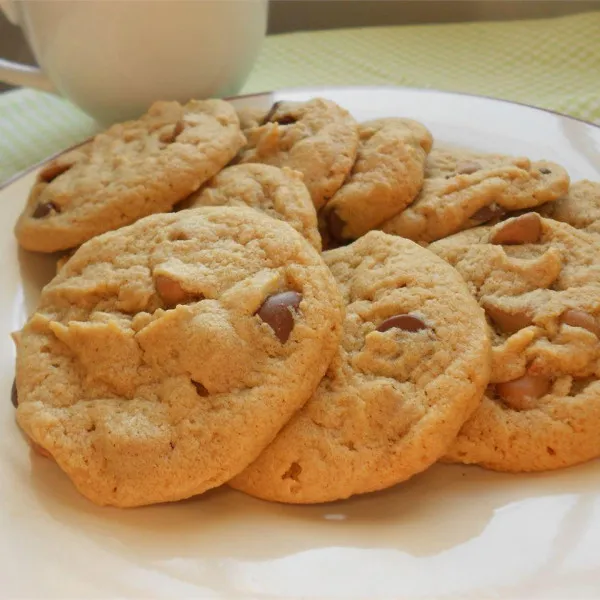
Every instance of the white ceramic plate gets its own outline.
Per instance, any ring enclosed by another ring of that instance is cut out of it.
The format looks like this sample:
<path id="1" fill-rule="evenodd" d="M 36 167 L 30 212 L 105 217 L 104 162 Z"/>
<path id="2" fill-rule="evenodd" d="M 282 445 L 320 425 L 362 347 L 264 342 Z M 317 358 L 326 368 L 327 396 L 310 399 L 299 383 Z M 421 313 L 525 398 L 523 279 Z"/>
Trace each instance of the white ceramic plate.
<path id="1" fill-rule="evenodd" d="M 4 258 L 0 275 L 0 384 L 4 400 L 0 405 L 0 596 L 4 598 L 172 598 L 283 599 L 502 598 L 600 598 L 600 461 L 553 473 L 516 476 L 457 466 L 438 466 L 391 490 L 321 506 L 288 506 L 258 501 L 224 488 L 182 503 L 129 510 L 98 508 L 80 497 L 55 464 L 31 452 L 16 426 L 9 398 L 13 374 L 14 351 L 8 333 L 20 327 L 35 304 L 39 291 L 54 273 L 55 259 L 18 250 L 11 230 L 36 174 L 32 170 L 0 190 L 0 255 Z M 238 99 L 235 104 L 267 107 L 275 99 L 304 99 L 323 94 L 351 110 L 358 119 L 395 115 L 413 117 L 427 124 L 438 141 L 556 161 L 568 168 L 573 180 L 585 177 L 600 180 L 600 128 L 566 117 L 507 102 L 450 93 L 392 88 L 298 90 Z"/>

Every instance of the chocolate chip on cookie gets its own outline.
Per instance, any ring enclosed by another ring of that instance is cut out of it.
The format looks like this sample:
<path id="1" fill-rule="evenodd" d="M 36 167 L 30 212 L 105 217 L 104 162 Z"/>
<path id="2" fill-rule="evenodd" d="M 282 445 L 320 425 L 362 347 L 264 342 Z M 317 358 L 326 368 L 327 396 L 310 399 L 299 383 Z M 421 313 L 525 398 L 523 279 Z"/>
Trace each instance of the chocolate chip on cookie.
<path id="1" fill-rule="evenodd" d="M 390 329 L 395 328 L 410 332 L 416 332 L 427 328 L 427 326 L 422 319 L 414 315 L 408 314 L 398 314 L 387 319 L 377 327 L 377 331 L 384 332 Z"/>
<path id="2" fill-rule="evenodd" d="M 526 244 L 538 242 L 542 233 L 542 223 L 539 214 L 535 213 L 526 213 L 526 214 L 510 219 L 500 226 L 496 228 L 490 239 L 491 244 L 500 244 L 509 245 Z"/>
<path id="3" fill-rule="evenodd" d="M 496 391 L 501 400 L 511 408 L 518 411 L 529 410 L 537 406 L 537 400 L 541 398 L 549 392 L 551 386 L 548 378 L 543 376 L 528 374 L 525 375 L 515 380 L 496 384 Z"/>
<path id="4" fill-rule="evenodd" d="M 497 327 L 504 333 L 513 333 L 531 325 L 532 323 L 532 316 L 526 311 L 520 311 L 510 312 L 493 304 L 484 301 L 482 304 L 486 313 Z"/>
<path id="5" fill-rule="evenodd" d="M 585 329 L 600 338 L 600 326 L 597 319 L 592 315 L 585 311 L 573 309 L 567 309 L 561 316 L 561 322 L 572 327 L 577 327 Z"/>
<path id="6" fill-rule="evenodd" d="M 31 216 L 31 218 L 36 219 L 41 219 L 49 215 L 53 214 L 60 213 L 58 206 L 52 202 L 45 203 L 39 203 L 36 207 Z"/>
<path id="7" fill-rule="evenodd" d="M 267 298 L 256 313 L 262 320 L 269 325 L 277 337 L 282 343 L 286 343 L 294 326 L 294 313 L 298 311 L 302 299 L 302 295 L 294 291 L 287 291 L 275 294 Z"/>
<path id="8" fill-rule="evenodd" d="M 171 308 L 179 304 L 190 302 L 193 298 L 196 302 L 205 298 L 202 294 L 190 294 L 184 290 L 179 282 L 165 275 L 159 275 L 155 277 L 154 282 L 157 292 L 167 307 Z"/>
<path id="9" fill-rule="evenodd" d="M 13 380 L 11 391 L 11 400 L 12 404 L 15 408 L 18 407 L 18 396 L 16 384 L 16 380 Z"/>

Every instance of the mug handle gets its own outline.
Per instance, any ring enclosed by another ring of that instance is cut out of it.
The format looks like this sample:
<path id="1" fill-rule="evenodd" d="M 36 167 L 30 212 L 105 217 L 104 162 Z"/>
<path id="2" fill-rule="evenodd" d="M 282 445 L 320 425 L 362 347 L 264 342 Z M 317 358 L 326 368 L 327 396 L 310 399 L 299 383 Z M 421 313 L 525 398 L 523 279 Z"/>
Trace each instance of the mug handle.
<path id="1" fill-rule="evenodd" d="M 16 86 L 22 86 L 35 88 L 46 92 L 57 93 L 50 80 L 46 77 L 40 69 L 36 67 L 2 59 L 0 57 L 0 81 Z M 12 0 L 0 0 L 0 8 L 5 14 L 9 21 L 15 25 L 19 25 L 18 14 L 16 7 Z"/>

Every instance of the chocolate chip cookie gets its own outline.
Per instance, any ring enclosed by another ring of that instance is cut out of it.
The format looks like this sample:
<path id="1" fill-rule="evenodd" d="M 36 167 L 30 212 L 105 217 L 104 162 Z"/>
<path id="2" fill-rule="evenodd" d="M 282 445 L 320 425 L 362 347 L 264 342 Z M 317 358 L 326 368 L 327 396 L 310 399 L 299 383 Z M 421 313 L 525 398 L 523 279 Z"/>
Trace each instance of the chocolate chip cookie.
<path id="1" fill-rule="evenodd" d="M 463 232 L 430 245 L 431 249 L 455 267 L 467 282 L 472 292 L 486 312 L 492 336 L 492 375 L 482 405 L 465 425 L 447 455 L 448 460 L 476 464 L 502 471 L 537 471 L 564 467 L 600 456 L 600 437 L 597 432 L 600 414 L 600 252 L 596 236 L 573 228 L 567 224 L 545 219 L 533 212 L 500 223 L 492 227 L 482 227 Z"/>
<path id="2" fill-rule="evenodd" d="M 553 201 L 567 193 L 569 185 L 568 173 L 559 165 L 545 161 L 532 162 L 528 159 L 477 153 L 455 149 L 434 149 L 427 158 L 425 179 L 422 190 L 417 198 L 408 208 L 386 222 L 380 227 L 383 231 L 421 242 L 432 242 L 462 230 L 499 220 L 511 212 L 533 207 Z"/>
<path id="3" fill-rule="evenodd" d="M 600 233 L 600 182 L 594 182 L 587 180 L 581 180 L 571 185 L 567 195 L 551 203 L 540 207 L 539 212 L 543 216 L 567 223 L 578 229 L 582 229 L 594 233 Z"/>
<path id="4" fill-rule="evenodd" d="M 358 126 L 353 117 L 344 109 L 333 102 L 322 98 L 316 98 L 306 102 L 276 102 L 258 125 L 249 115 L 244 121 L 251 126 L 244 130 L 248 143 L 238 158 L 243 163 L 263 163 L 281 167 L 288 167 L 302 173 L 316 209 L 320 209 L 340 187 L 350 172 L 355 161 L 358 147 Z"/>
<path id="5" fill-rule="evenodd" d="M 490 367 L 489 340 L 484 314 L 470 294 L 458 273 L 429 251 L 410 241 L 373 231 L 350 245 L 324 253 L 325 260 L 339 284 L 347 307 L 341 344 L 326 375 L 312 398 L 293 418 L 253 464 L 230 482 L 233 487 L 260 498 L 292 503 L 314 503 L 334 500 L 391 486 L 427 468 L 444 453 L 466 419 L 478 405 L 488 380 Z"/>
<path id="6" fill-rule="evenodd" d="M 285 221 L 306 238 L 316 250 L 321 251 L 321 239 L 318 229 L 316 212 L 307 188 L 304 184 L 302 174 L 284 167 L 283 169 L 266 164 L 244 164 L 227 167 L 183 203 L 182 208 L 194 208 L 202 206 L 249 206 L 263 211 L 271 217 Z"/>
<path id="7" fill-rule="evenodd" d="M 176 102 L 156 102 L 140 120 L 115 125 L 86 144 L 62 155 L 42 168 L 32 189 L 26 206 L 16 225 L 15 232 L 21 246 L 29 250 L 48 252 L 72 248 L 101 233 L 121 227 L 149 214 L 168 211 L 214 175 L 232 159 L 245 142 L 236 113 L 231 105 L 221 100 L 190 101 L 183 106 Z"/>
<path id="8" fill-rule="evenodd" d="M 430 132 L 420 123 L 408 119 L 388 118 L 369 121 L 359 125 L 359 146 L 356 162 L 345 183 L 324 208 L 324 218 L 327 223 L 329 236 L 337 243 L 355 239 L 373 229 L 408 206 L 415 198 L 423 184 L 425 160 L 433 142 Z"/>
<path id="9" fill-rule="evenodd" d="M 249 208 L 212 207 L 150 216 L 122 229 L 96 237 L 81 246 L 42 293 L 37 310 L 16 338 L 17 352 L 18 423 L 34 442 L 47 451 L 85 496 L 97 504 L 127 507 L 183 499 L 224 483 L 252 461 L 315 390 L 337 348 L 343 321 L 343 303 L 335 281 L 319 254 L 290 226 Z"/>

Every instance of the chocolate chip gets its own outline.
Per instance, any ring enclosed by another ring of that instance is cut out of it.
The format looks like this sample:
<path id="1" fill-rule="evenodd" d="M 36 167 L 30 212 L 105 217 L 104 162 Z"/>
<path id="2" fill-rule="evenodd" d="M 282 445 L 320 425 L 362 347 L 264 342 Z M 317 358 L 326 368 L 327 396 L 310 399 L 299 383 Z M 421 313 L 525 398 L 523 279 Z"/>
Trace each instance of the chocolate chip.
<path id="1" fill-rule="evenodd" d="M 14 407 L 18 407 L 18 396 L 16 384 L 16 380 L 13 380 L 11 392 L 11 401 Z"/>
<path id="2" fill-rule="evenodd" d="M 549 169 L 544 167 L 539 169 L 539 172 L 545 175 L 550 174 L 552 171 Z"/>
<path id="3" fill-rule="evenodd" d="M 496 392 L 502 401 L 510 407 L 516 410 L 526 410 L 534 408 L 536 400 L 547 394 L 550 388 L 550 382 L 547 377 L 537 375 L 527 374 L 517 380 L 496 384 Z"/>
<path id="4" fill-rule="evenodd" d="M 391 317 L 387 319 L 377 327 L 377 331 L 384 332 L 392 328 L 396 328 L 410 332 L 416 332 L 427 328 L 427 325 L 418 317 L 408 314 L 399 314 Z"/>
<path id="5" fill-rule="evenodd" d="M 208 396 L 209 394 L 208 390 L 200 382 L 192 381 L 192 382 L 196 388 L 198 395 L 204 397 Z"/>
<path id="6" fill-rule="evenodd" d="M 185 122 L 182 120 L 178 120 L 173 127 L 172 131 L 168 132 L 163 132 L 160 136 L 160 141 L 167 144 L 172 143 L 176 140 L 177 136 L 182 133 L 185 128 Z"/>
<path id="7" fill-rule="evenodd" d="M 56 205 L 50 201 L 46 203 L 42 203 L 38 204 L 32 214 L 32 218 L 36 219 L 40 219 L 45 217 L 52 213 L 52 212 L 59 213 L 60 211 Z"/>
<path id="8" fill-rule="evenodd" d="M 327 217 L 327 228 L 330 235 L 332 239 L 338 242 L 346 241 L 343 232 L 343 231 L 346 224 L 339 216 L 335 210 L 332 210 Z"/>
<path id="9" fill-rule="evenodd" d="M 265 116 L 262 123 L 263 125 L 269 122 L 275 122 L 281 125 L 287 125 L 292 124 L 297 122 L 297 118 L 289 114 L 285 115 L 275 118 L 274 117 L 282 102 L 275 102 Z"/>
<path id="10" fill-rule="evenodd" d="M 180 283 L 164 275 L 157 275 L 154 281 L 157 292 L 167 307 L 174 307 L 179 304 L 183 304 L 204 299 L 205 298 L 201 294 L 193 295 L 184 290 L 180 284 Z"/>
<path id="11" fill-rule="evenodd" d="M 49 164 L 39 173 L 38 178 L 39 180 L 44 182 L 49 183 L 68 170 L 74 165 L 67 163 L 54 162 Z"/>
<path id="12" fill-rule="evenodd" d="M 514 245 L 539 242 L 542 232 L 542 222 L 538 213 L 527 213 L 507 221 L 498 229 L 494 232 L 490 239 L 491 244 L 497 244 Z"/>
<path id="13" fill-rule="evenodd" d="M 277 123 L 280 125 L 288 125 L 296 123 L 298 120 L 297 118 L 291 115 L 284 115 L 276 119 L 272 119 L 272 121 Z"/>
<path id="14" fill-rule="evenodd" d="M 471 216 L 471 220 L 478 224 L 486 223 L 494 219 L 500 219 L 506 214 L 506 210 L 501 206 L 493 202 L 489 205 L 485 206 L 481 208 L 477 211 Z"/>
<path id="15" fill-rule="evenodd" d="M 600 326 L 594 316 L 584 311 L 572 309 L 570 309 L 561 314 L 561 322 L 573 327 L 577 327 L 585 329 L 600 338 Z"/>
<path id="16" fill-rule="evenodd" d="M 486 313 L 501 332 L 506 333 L 513 333 L 522 329 L 532 324 L 532 319 L 531 315 L 524 311 L 508 312 L 501 308 L 490 304 L 485 304 L 484 307 Z"/>
<path id="17" fill-rule="evenodd" d="M 294 318 L 291 310 L 297 310 L 302 300 L 302 295 L 294 291 L 288 291 L 286 292 L 278 293 L 268 297 L 256 313 L 261 319 L 271 327 L 279 340 L 283 343 L 287 341 L 294 326 Z"/>
<path id="18" fill-rule="evenodd" d="M 482 167 L 480 164 L 474 161 L 462 161 L 456 164 L 456 170 L 457 174 L 472 174 L 480 170 Z"/>
<path id="19" fill-rule="evenodd" d="M 273 104 L 265 116 L 262 122 L 263 125 L 271 121 L 272 118 L 276 112 L 281 102 L 279 101 Z"/>

